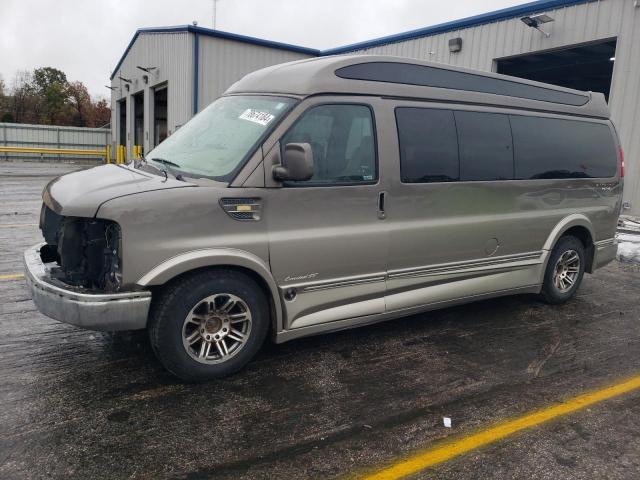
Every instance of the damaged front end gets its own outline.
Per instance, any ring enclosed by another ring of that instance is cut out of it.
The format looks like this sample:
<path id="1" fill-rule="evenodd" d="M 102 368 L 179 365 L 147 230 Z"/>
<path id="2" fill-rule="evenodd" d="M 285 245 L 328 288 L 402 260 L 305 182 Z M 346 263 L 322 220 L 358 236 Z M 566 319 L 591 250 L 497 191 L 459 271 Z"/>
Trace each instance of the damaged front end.
<path id="1" fill-rule="evenodd" d="M 119 291 L 122 283 L 121 262 L 121 233 L 119 225 L 114 221 L 93 218 L 67 217 L 58 214 L 43 203 L 40 218 L 40 228 L 47 243 L 40 248 L 40 256 L 43 263 L 57 263 L 57 268 L 51 268 L 51 276 L 67 285 L 93 291 L 112 292 Z"/>
<path id="2" fill-rule="evenodd" d="M 26 249 L 24 256 L 25 275 L 34 303 L 40 312 L 56 320 L 92 330 L 107 331 L 130 330 L 145 328 L 151 301 L 151 292 L 139 289 L 127 290 L 121 288 L 121 236 L 120 227 L 116 222 L 93 218 L 61 216 L 44 204 L 39 225 L 47 242 Z"/>

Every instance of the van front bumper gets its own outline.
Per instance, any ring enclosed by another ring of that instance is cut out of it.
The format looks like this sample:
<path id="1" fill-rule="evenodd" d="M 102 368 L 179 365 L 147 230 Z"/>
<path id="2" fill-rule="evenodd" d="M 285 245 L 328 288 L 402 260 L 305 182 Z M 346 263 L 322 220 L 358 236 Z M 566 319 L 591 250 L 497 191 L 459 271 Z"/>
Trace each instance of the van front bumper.
<path id="1" fill-rule="evenodd" d="M 25 251 L 24 256 L 25 276 L 34 302 L 40 312 L 56 320 L 91 330 L 106 331 L 132 330 L 145 328 L 151 301 L 151 292 L 145 291 L 106 293 L 90 293 L 63 284 L 51 276 L 49 266 L 40 259 L 40 249 L 44 243 L 30 247 Z"/>

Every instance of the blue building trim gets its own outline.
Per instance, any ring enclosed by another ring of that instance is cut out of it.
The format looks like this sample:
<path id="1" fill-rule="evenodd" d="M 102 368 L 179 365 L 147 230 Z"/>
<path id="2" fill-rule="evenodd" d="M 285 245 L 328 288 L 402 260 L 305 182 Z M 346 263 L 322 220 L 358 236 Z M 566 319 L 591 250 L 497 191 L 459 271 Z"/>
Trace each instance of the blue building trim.
<path id="1" fill-rule="evenodd" d="M 194 60 L 193 83 L 193 114 L 198 113 L 199 93 L 199 33 L 194 33 Z"/>
<path id="2" fill-rule="evenodd" d="M 113 80 L 121 67 L 122 63 L 138 37 L 142 33 L 156 33 L 189 32 L 214 37 L 285 50 L 315 56 L 325 56 L 351 52 L 362 49 L 438 34 L 511 18 L 573 5 L 592 2 L 597 0 L 536 0 L 528 3 L 432 26 L 335 48 L 329 49 L 323 51 L 275 41 L 268 40 L 190 25 L 170 27 L 145 28 L 137 30 L 117 64 L 110 78 Z"/>
<path id="3" fill-rule="evenodd" d="M 190 25 L 187 26 L 187 31 L 200 33 L 204 35 L 214 37 L 238 41 L 251 44 L 279 49 L 315 56 L 319 56 L 321 52 L 317 49 L 308 48 L 291 44 L 273 41 L 237 34 Z"/>

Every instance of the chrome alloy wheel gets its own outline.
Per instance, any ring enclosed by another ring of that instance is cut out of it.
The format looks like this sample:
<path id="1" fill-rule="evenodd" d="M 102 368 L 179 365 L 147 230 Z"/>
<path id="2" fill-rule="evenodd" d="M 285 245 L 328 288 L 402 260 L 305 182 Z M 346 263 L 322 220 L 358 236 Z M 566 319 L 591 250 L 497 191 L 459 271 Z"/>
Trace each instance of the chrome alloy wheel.
<path id="1" fill-rule="evenodd" d="M 566 250 L 559 258 L 555 265 L 553 281 L 556 287 L 561 293 L 565 293 L 571 289 L 577 280 L 580 270 L 580 258 L 578 253 L 574 250 Z"/>
<path id="2" fill-rule="evenodd" d="M 184 321 L 182 331 L 182 339 L 184 348 L 191 357 L 200 363 L 213 364 L 225 362 L 238 353 L 245 345 L 251 332 L 251 323 L 252 319 L 249 307 L 242 299 L 234 295 L 226 293 L 220 293 L 205 298 L 199 302 L 191 310 Z"/>

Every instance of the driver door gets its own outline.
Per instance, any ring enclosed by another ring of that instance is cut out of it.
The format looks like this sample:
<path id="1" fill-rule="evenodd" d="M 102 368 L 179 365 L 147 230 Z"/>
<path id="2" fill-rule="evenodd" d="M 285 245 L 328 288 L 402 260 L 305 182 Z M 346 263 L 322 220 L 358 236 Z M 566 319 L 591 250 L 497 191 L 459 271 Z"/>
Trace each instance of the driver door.
<path id="1" fill-rule="evenodd" d="M 313 149 L 314 174 L 308 181 L 284 182 L 280 188 L 265 189 L 265 218 L 268 230 L 271 268 L 284 300 L 285 329 L 303 328 L 330 322 L 383 313 L 387 256 L 387 233 L 378 214 L 378 199 L 382 190 L 379 175 L 374 109 L 372 105 L 359 99 L 357 103 L 331 102 L 318 99 L 305 103 L 295 121 L 280 129 L 279 147 L 282 151 L 287 143 L 309 143 Z"/>

